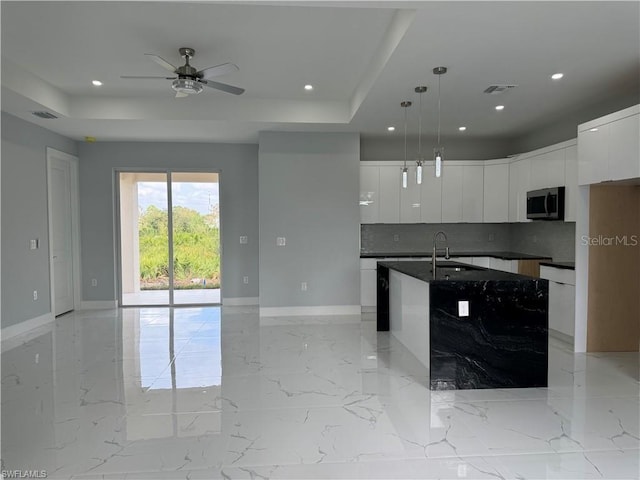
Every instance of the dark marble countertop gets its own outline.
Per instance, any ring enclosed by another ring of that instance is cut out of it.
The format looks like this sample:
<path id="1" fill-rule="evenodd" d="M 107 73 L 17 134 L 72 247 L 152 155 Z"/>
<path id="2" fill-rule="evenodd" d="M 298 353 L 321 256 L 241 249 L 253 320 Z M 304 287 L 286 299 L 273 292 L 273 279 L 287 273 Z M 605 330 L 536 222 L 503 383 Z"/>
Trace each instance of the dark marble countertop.
<path id="1" fill-rule="evenodd" d="M 541 280 L 532 277 L 475 266 L 466 265 L 458 262 L 442 261 L 437 263 L 436 274 L 435 280 L 432 274 L 430 261 L 406 261 L 378 262 L 377 264 L 426 282 L 445 281 L 471 281 L 475 282 L 492 281 L 511 281 L 534 280 Z"/>
<path id="2" fill-rule="evenodd" d="M 548 266 L 563 269 L 575 270 L 575 262 L 563 262 L 545 261 L 541 261 L 540 264 L 542 266 Z"/>
<path id="3" fill-rule="evenodd" d="M 533 260 L 537 259 L 542 260 L 551 260 L 551 257 L 514 252 L 504 251 L 499 251 L 481 252 L 477 251 L 473 252 L 458 252 L 452 251 L 449 256 L 456 257 L 489 257 L 498 258 L 506 260 L 529 260 L 529 259 Z M 393 257 L 398 258 L 427 257 L 431 257 L 431 251 L 425 252 L 360 252 L 360 258 L 380 258 Z"/>

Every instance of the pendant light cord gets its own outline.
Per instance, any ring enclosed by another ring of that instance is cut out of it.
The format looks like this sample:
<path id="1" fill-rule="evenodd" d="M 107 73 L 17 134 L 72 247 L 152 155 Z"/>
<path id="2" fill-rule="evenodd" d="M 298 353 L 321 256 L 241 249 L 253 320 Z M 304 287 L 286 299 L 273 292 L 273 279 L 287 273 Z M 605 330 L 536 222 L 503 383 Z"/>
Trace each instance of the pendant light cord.
<path id="1" fill-rule="evenodd" d="M 438 75 L 438 124 L 437 139 L 438 149 L 440 146 L 440 140 L 441 120 L 441 104 L 440 87 L 441 75 Z"/>
<path id="2" fill-rule="evenodd" d="M 420 110 L 419 121 L 419 140 L 418 157 L 420 161 L 421 159 L 421 143 L 422 123 L 422 92 L 420 92 L 419 97 L 419 106 Z"/>
<path id="3" fill-rule="evenodd" d="M 407 152 L 407 109 L 408 105 L 404 106 L 404 108 L 405 112 L 404 113 L 404 168 L 406 168 Z"/>

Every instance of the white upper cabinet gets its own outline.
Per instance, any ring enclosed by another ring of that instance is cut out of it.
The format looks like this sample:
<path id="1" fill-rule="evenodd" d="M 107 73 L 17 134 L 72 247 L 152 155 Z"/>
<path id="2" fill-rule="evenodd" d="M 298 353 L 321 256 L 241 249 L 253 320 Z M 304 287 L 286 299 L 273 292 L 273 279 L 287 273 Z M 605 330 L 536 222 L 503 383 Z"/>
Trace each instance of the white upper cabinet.
<path id="1" fill-rule="evenodd" d="M 417 223 L 421 222 L 421 185 L 417 185 L 416 166 L 408 166 L 408 177 L 407 188 L 400 188 L 400 223 Z"/>
<path id="2" fill-rule="evenodd" d="M 483 222 L 484 169 L 482 165 L 475 166 L 466 165 L 462 167 L 463 174 L 462 181 L 462 222 L 479 223 Z"/>
<path id="3" fill-rule="evenodd" d="M 587 185 L 603 181 L 608 178 L 608 151 L 609 125 L 601 125 L 586 130 L 578 132 L 578 175 L 579 185 Z"/>
<path id="4" fill-rule="evenodd" d="M 609 133 L 609 160 L 608 165 L 609 176 L 610 180 L 618 180 L 640 178 L 640 115 L 636 114 L 611 123 Z"/>
<path id="5" fill-rule="evenodd" d="M 526 213 L 526 195 L 530 188 L 530 158 L 525 158 L 511 163 L 509 167 L 509 222 L 527 222 Z"/>
<path id="6" fill-rule="evenodd" d="M 632 179 L 640 178 L 640 104 L 578 126 L 578 178 L 580 186 L 609 181 Z"/>
<path id="7" fill-rule="evenodd" d="M 449 161 L 443 162 L 442 171 L 442 223 L 463 222 L 463 198 L 462 194 L 463 182 L 463 166 L 454 164 L 456 162 Z"/>
<path id="8" fill-rule="evenodd" d="M 564 149 L 565 157 L 565 212 L 564 221 L 575 222 L 576 220 L 577 205 L 578 189 L 578 175 L 577 152 L 577 145 L 573 145 Z"/>
<path id="9" fill-rule="evenodd" d="M 530 172 L 530 190 L 540 189 L 561 186 L 565 186 L 565 154 L 564 149 L 558 149 L 531 157 Z"/>
<path id="10" fill-rule="evenodd" d="M 483 175 L 484 176 L 483 203 L 483 222 L 490 223 L 508 222 L 509 204 L 509 163 L 501 164 L 489 164 L 485 165 Z"/>
<path id="11" fill-rule="evenodd" d="M 423 176 L 422 183 L 420 187 L 421 197 L 420 221 L 426 223 L 442 223 L 442 177 L 435 177 L 434 173 L 433 166 L 423 167 Z"/>
<path id="12" fill-rule="evenodd" d="M 379 218 L 379 210 L 380 204 L 379 200 L 380 170 L 378 166 L 360 166 L 360 191 L 359 195 L 360 215 L 360 222 L 364 224 L 373 223 L 377 223 Z"/>
<path id="13" fill-rule="evenodd" d="M 401 178 L 401 168 L 396 166 L 380 166 L 380 186 L 379 195 L 380 199 L 379 216 L 378 222 L 382 223 L 399 223 L 400 219 L 400 200 Z"/>

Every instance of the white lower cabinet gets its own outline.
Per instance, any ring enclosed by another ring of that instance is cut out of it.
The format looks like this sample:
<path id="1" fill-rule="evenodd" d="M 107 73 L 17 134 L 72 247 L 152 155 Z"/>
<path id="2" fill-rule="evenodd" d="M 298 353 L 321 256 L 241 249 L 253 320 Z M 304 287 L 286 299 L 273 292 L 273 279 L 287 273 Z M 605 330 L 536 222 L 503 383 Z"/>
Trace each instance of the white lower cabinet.
<path id="1" fill-rule="evenodd" d="M 508 272 L 513 273 L 518 273 L 518 260 L 507 260 L 498 258 L 490 257 L 489 260 L 489 268 L 500 271 Z"/>
<path id="2" fill-rule="evenodd" d="M 549 280 L 549 304 L 548 308 L 549 328 L 570 337 L 574 337 L 575 323 L 575 271 L 573 270 L 555 268 L 544 265 L 540 267 L 540 277 Z"/>

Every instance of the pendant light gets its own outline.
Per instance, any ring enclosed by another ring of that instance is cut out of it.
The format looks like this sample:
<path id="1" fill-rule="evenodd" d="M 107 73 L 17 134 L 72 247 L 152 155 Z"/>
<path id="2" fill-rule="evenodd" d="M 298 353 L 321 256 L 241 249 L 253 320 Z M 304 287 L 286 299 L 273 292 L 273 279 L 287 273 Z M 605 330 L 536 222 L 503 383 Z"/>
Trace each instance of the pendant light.
<path id="1" fill-rule="evenodd" d="M 438 117 L 437 140 L 437 144 L 434 149 L 435 171 L 435 177 L 441 177 L 442 171 L 442 165 L 444 150 L 440 143 L 441 119 L 441 105 L 440 84 L 441 76 L 447 73 L 447 67 L 437 67 L 433 69 L 433 73 L 438 76 Z"/>
<path id="2" fill-rule="evenodd" d="M 421 185 L 422 181 L 423 158 L 421 148 L 422 122 L 422 94 L 427 91 L 427 86 L 419 86 L 415 88 L 415 92 L 419 94 L 419 117 L 418 140 L 418 157 L 416 161 L 417 166 L 416 169 L 416 183 Z"/>
<path id="3" fill-rule="evenodd" d="M 406 162 L 407 160 L 407 108 L 412 105 L 412 101 L 405 101 L 400 103 L 404 110 L 404 164 L 402 170 L 402 187 L 406 189 L 408 186 L 408 171 Z"/>

